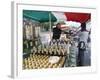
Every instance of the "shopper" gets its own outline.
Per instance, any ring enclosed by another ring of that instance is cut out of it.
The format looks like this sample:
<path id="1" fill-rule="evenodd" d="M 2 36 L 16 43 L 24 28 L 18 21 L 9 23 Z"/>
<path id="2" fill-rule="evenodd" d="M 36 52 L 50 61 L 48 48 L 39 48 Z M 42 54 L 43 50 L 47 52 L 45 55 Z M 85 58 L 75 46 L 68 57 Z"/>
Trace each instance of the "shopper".
<path id="1" fill-rule="evenodd" d="M 84 57 L 87 45 L 87 42 L 89 33 L 86 29 L 86 23 L 82 23 L 81 25 L 81 29 L 78 33 L 79 40 L 78 49 L 78 56 L 77 65 L 80 66 L 84 66 L 84 59 L 85 55 Z"/>

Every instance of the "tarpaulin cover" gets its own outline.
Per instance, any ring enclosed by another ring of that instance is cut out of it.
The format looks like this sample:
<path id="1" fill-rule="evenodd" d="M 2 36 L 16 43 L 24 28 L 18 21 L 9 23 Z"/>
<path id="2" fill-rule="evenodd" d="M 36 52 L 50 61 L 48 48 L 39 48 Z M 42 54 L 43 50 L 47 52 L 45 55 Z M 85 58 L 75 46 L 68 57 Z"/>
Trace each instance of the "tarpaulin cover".
<path id="1" fill-rule="evenodd" d="M 23 10 L 23 16 L 24 18 L 28 18 L 34 20 L 41 22 L 49 22 L 51 20 L 51 22 L 53 22 L 57 21 L 56 17 L 49 11 L 41 11 L 27 10 Z M 51 19 L 50 18 L 51 16 Z"/>
<path id="2" fill-rule="evenodd" d="M 66 16 L 68 21 L 74 21 L 82 23 L 87 22 L 89 19 L 90 21 L 91 15 L 90 13 L 82 13 L 70 12 L 65 12 L 65 16 Z"/>

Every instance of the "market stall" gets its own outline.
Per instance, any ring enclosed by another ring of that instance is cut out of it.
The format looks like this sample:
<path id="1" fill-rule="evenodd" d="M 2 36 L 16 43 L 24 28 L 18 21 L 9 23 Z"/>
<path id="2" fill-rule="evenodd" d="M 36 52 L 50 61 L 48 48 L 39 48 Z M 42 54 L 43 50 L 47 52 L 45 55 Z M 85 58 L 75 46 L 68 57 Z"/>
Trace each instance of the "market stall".
<path id="1" fill-rule="evenodd" d="M 75 36 L 73 36 L 74 34 L 74 29 L 75 31 L 78 29 L 74 27 L 76 26 L 77 24 L 79 29 L 81 23 L 86 22 L 90 20 L 91 16 L 89 13 L 76 13 L 64 12 L 60 12 L 42 11 L 37 11 L 27 10 L 23 10 L 23 34 L 24 32 L 23 37 L 23 69 L 33 69 L 50 68 L 56 68 L 69 67 L 73 67 L 77 66 L 77 60 L 76 62 L 77 57 L 76 52 L 77 54 L 77 44 L 76 46 L 77 41 L 75 41 Z M 65 23 L 61 25 L 61 28 L 64 34 L 61 34 L 61 38 L 56 40 L 52 39 L 52 26 L 56 26 L 54 24 L 58 22 Z M 49 35 L 48 35 L 42 39 L 41 40 L 41 35 L 43 35 L 43 31 L 42 33 L 41 28 L 43 28 L 44 24 L 46 26 L 46 30 L 48 30 L 49 31 L 44 33 L 47 34 L 49 33 Z M 45 38 L 49 36 L 50 36 L 50 40 L 48 40 L 49 42 L 45 44 L 44 42 L 43 44 L 44 39 L 47 39 Z M 72 24 L 70 25 L 69 26 L 69 21 Z M 72 25 L 73 24 L 75 25 Z"/>
<path id="2" fill-rule="evenodd" d="M 41 43 L 41 44 L 38 43 L 42 41 L 37 40 L 37 41 L 35 40 L 35 44 L 30 43 L 32 44 L 30 45 L 33 45 L 31 49 L 30 50 L 29 54 L 24 55 L 23 58 L 24 56 L 23 64 L 23 68 L 25 69 L 34 68 L 32 65 L 35 64 L 35 65 L 37 64 L 40 66 L 34 66 L 37 68 L 45 68 L 46 65 L 47 68 L 51 67 L 50 68 L 56 67 L 54 68 L 58 67 L 62 67 L 64 66 L 64 62 L 66 57 L 66 53 L 67 53 L 64 49 L 64 48 L 59 45 L 59 48 L 57 45 L 59 44 L 55 42 L 57 41 L 51 42 L 50 40 L 51 44 L 47 44 L 45 45 Z M 52 28 L 52 22 L 56 22 L 57 20 L 57 19 L 51 12 L 47 11 L 38 11 L 24 10 L 23 13 L 23 18 L 27 19 L 29 22 L 32 22 L 33 19 L 34 21 L 39 23 L 37 24 L 42 27 L 43 23 L 47 22 L 49 23 L 48 27 L 50 27 L 50 30 L 48 31 L 52 32 L 51 26 Z M 38 34 L 37 39 L 39 39 L 39 36 L 40 32 L 38 28 Z M 37 38 L 36 37 L 36 36 L 35 34 L 33 38 L 33 39 L 30 40 L 34 41 L 32 40 Z M 39 61 L 39 59 L 41 60 L 40 62 L 42 62 L 41 64 L 37 61 Z M 33 59 L 38 59 L 36 62 L 33 61 L 35 60 Z M 45 66 L 40 67 L 42 64 L 43 63 L 44 65 Z M 34 30 L 36 27 L 37 26 L 33 26 L 33 23 L 31 26 L 35 27 Z M 34 34 L 36 33 L 36 29 L 34 32 Z M 46 64 L 44 60 L 48 61 L 46 62 Z M 41 57 L 39 58 L 35 58 L 37 57 Z M 41 59 L 42 57 L 45 59 Z M 50 36 L 52 37 L 51 33 Z M 32 62 L 34 62 L 35 63 L 31 63 Z M 30 29 L 32 29 L 31 27 Z M 31 54 L 31 57 L 30 56 Z M 31 58 L 31 61 L 30 60 Z"/>

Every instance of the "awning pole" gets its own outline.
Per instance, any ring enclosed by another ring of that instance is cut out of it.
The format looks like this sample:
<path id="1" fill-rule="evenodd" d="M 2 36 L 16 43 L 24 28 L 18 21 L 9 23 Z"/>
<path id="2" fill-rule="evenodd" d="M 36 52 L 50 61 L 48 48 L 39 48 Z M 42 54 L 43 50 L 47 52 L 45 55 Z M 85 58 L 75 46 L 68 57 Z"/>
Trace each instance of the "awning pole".
<path id="1" fill-rule="evenodd" d="M 49 21 L 50 33 L 50 40 L 52 39 L 52 35 L 51 32 L 52 34 L 51 22 L 51 13 L 49 13 Z"/>

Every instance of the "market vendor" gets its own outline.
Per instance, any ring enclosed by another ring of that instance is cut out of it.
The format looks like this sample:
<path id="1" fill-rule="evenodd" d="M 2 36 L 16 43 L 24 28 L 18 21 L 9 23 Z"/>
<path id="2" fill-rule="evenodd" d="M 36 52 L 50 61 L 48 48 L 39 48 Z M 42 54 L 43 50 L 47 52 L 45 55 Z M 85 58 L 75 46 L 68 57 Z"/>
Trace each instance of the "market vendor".
<path id="1" fill-rule="evenodd" d="M 61 24 L 59 23 L 57 23 L 55 28 L 53 28 L 53 35 L 52 39 L 59 39 L 61 34 Z"/>

